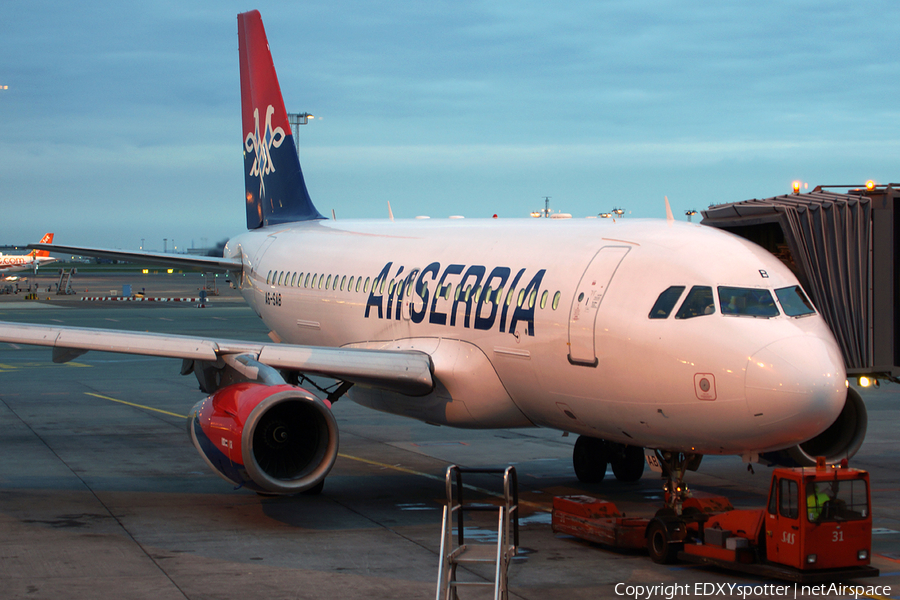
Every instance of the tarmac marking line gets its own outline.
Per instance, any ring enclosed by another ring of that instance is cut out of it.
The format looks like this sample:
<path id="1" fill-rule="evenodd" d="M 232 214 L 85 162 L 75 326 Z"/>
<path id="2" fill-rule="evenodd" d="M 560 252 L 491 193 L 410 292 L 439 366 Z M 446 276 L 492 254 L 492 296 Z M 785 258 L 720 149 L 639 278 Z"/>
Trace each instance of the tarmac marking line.
<path id="1" fill-rule="evenodd" d="M 392 465 L 369 459 L 353 456 L 339 452 L 338 456 L 344 458 L 409 474 L 423 477 L 441 482 L 445 482 L 445 477 L 435 475 L 407 468 L 397 465 Z M 156 412 L 180 418 L 187 418 L 187 416 L 151 407 L 109 397 L 97 393 L 85 392 L 86 395 L 138 408 Z M 499 498 L 503 498 L 502 494 L 489 490 L 468 484 L 463 484 L 464 488 Z M 526 501 L 520 499 L 519 504 L 540 510 L 547 511 L 546 507 L 537 503 Z"/>
<path id="2" fill-rule="evenodd" d="M 187 416 L 151 407 L 113 398 L 99 394 L 89 392 L 85 392 L 85 395 L 87 395 L 114 402 L 138 408 L 150 411 L 161 413 L 170 416 L 181 418 L 187 418 Z"/>
<path id="3" fill-rule="evenodd" d="M 345 458 L 385 468 L 442 482 L 446 481 L 445 477 L 430 474 L 403 467 L 345 454 L 339 452 L 338 457 Z M 499 498 L 504 498 L 503 494 L 468 484 L 463 484 L 464 488 Z M 538 510 L 547 511 L 547 507 L 541 504 L 519 499 L 519 505 L 528 506 Z"/>

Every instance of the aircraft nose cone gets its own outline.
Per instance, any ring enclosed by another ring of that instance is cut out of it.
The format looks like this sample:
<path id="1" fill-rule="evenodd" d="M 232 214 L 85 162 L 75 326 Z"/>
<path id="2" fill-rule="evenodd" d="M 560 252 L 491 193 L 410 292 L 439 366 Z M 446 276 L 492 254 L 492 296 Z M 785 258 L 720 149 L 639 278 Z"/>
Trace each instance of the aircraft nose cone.
<path id="1" fill-rule="evenodd" d="M 771 426 L 781 432 L 789 431 L 800 442 L 815 436 L 833 423 L 840 414 L 846 399 L 846 374 L 842 357 L 835 342 L 809 335 L 782 339 L 767 346 L 749 358 L 747 367 L 745 385 L 748 410 L 758 426 Z"/>

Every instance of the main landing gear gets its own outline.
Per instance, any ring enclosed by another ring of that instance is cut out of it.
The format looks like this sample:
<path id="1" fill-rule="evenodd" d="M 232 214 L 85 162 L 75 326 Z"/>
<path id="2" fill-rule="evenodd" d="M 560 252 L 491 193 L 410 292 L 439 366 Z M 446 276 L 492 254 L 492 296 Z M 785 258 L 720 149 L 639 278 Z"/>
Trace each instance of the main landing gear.
<path id="1" fill-rule="evenodd" d="M 582 483 L 597 483 L 603 480 L 609 463 L 617 480 L 624 482 L 635 482 L 642 476 L 644 468 L 644 453 L 641 447 L 625 445 L 583 435 L 578 438 L 574 447 L 573 458 L 573 464 L 576 475 Z"/>

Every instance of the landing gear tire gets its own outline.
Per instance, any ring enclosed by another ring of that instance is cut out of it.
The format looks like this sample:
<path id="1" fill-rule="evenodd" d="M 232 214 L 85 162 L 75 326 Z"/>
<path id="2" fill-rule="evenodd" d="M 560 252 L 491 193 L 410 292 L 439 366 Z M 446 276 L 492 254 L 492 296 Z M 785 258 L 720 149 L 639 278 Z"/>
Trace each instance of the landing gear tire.
<path id="1" fill-rule="evenodd" d="M 628 483 L 637 481 L 642 477 L 645 463 L 644 458 L 643 448 L 634 446 L 624 446 L 618 451 L 611 452 L 611 464 L 613 472 L 617 480 Z"/>
<path id="2" fill-rule="evenodd" d="M 603 440 L 582 435 L 576 441 L 573 453 L 573 464 L 577 479 L 583 483 L 598 483 L 602 481 L 605 475 L 608 459 L 608 454 L 606 444 Z"/>
<path id="3" fill-rule="evenodd" d="M 667 527 L 663 521 L 659 519 L 653 519 L 648 526 L 647 531 L 647 546 L 649 555 L 653 562 L 660 564 L 670 564 L 675 562 L 678 552 L 684 543 L 672 541 L 669 536 Z"/>

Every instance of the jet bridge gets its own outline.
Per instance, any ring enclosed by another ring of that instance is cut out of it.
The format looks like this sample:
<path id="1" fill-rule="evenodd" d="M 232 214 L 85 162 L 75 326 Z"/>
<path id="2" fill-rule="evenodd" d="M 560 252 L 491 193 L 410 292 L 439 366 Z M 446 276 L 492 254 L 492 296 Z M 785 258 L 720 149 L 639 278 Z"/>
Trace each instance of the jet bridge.
<path id="1" fill-rule="evenodd" d="M 808 193 L 798 193 L 713 206 L 702 212 L 703 224 L 727 230 L 761 245 L 778 257 L 793 271 L 832 330 L 842 350 L 848 375 L 891 379 L 897 381 L 900 374 L 900 317 L 896 304 L 900 283 L 895 260 L 900 232 L 900 184 L 874 185 L 870 183 L 866 186 L 820 186 Z"/>

